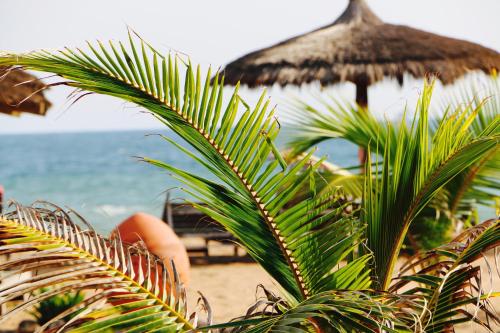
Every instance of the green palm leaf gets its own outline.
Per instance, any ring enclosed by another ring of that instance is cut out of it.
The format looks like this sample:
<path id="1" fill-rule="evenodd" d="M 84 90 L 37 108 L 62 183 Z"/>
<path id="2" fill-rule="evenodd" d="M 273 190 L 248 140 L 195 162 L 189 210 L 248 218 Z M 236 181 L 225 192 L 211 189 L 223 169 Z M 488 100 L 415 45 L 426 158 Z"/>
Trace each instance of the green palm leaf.
<path id="1" fill-rule="evenodd" d="M 218 181 L 210 181 L 158 161 L 145 159 L 170 171 L 189 187 L 185 190 L 208 206 L 194 205 L 223 225 L 239 239 L 251 256 L 265 268 L 294 299 L 301 300 L 314 293 L 335 288 L 366 288 L 371 285 L 366 266 L 368 256 L 361 257 L 341 270 L 334 269 L 342 260 L 351 254 L 362 240 L 364 226 L 343 212 L 344 207 L 337 203 L 337 189 L 329 189 L 320 196 L 312 196 L 297 204 L 287 205 L 308 180 L 321 163 L 312 163 L 310 154 L 288 167 L 273 143 L 279 129 L 264 93 L 255 107 L 251 108 L 239 96 L 237 86 L 228 102 L 223 102 L 223 80 L 217 73 L 212 85 L 210 70 L 203 80 L 199 68 L 194 69 L 189 62 L 182 62 L 180 71 L 178 57 L 163 56 L 140 40 L 140 47 L 131 37 L 128 49 L 120 43 L 121 54 L 113 44 L 107 49 L 100 43 L 88 53 L 66 49 L 58 55 L 42 52 L 20 55 L 6 55 L 0 58 L 0 64 L 55 73 L 66 79 L 60 83 L 84 90 L 115 96 L 145 107 L 196 150 L 196 154 L 177 146 L 212 172 Z M 246 110 L 241 117 L 236 116 L 242 104 Z M 271 153 L 277 160 L 268 164 L 267 159 Z"/>
<path id="2" fill-rule="evenodd" d="M 371 113 L 361 112 L 355 107 L 335 100 L 326 100 L 318 98 L 321 108 L 316 108 L 300 101 L 291 105 L 292 123 L 296 134 L 289 143 L 293 154 L 299 154 L 325 140 L 341 138 L 382 155 L 388 149 L 390 159 L 396 158 L 398 145 L 404 144 L 397 139 L 399 131 L 408 132 L 408 128 L 376 119 Z M 431 201 L 424 211 L 420 213 L 411 229 L 417 236 L 434 231 L 441 230 L 445 227 L 426 230 L 428 223 L 450 225 L 459 231 L 461 226 L 475 223 L 473 214 L 478 205 L 494 206 L 500 187 L 500 156 L 498 147 L 455 175 L 440 191 L 441 193 Z M 460 94 L 455 96 L 443 106 L 442 116 L 429 120 L 429 133 L 434 136 L 442 127 L 443 119 L 453 117 L 452 113 L 469 114 L 472 122 L 466 129 L 470 141 L 485 135 L 498 135 L 500 118 L 500 80 L 494 78 L 485 85 L 468 85 L 463 87 Z M 425 242 L 420 241 L 420 246 L 425 246 Z M 386 142 L 392 142 L 390 146 L 386 147 Z M 392 159 L 391 166 L 396 162 Z"/>
<path id="3" fill-rule="evenodd" d="M 68 213 L 57 207 L 47 204 L 34 208 L 17 205 L 15 210 L 0 217 L 0 255 L 10 254 L 11 258 L 0 265 L 0 270 L 3 274 L 0 286 L 0 306 L 25 294 L 31 295 L 28 299 L 15 306 L 0 318 L 0 323 L 16 313 L 23 311 L 56 295 L 68 292 L 84 292 L 85 300 L 65 311 L 43 325 L 41 330 L 71 314 L 73 318 L 61 327 L 66 332 L 103 332 L 110 329 L 131 332 L 144 332 L 160 328 L 176 331 L 190 331 L 195 325 L 188 320 L 184 291 L 174 267 L 166 267 L 162 261 L 152 255 L 139 244 L 133 245 L 123 244 L 120 239 L 109 240 L 97 235 L 89 225 L 75 213 Z"/>
<path id="4" fill-rule="evenodd" d="M 317 145 L 323 141 L 340 138 L 347 140 L 357 145 L 366 149 L 370 147 L 373 151 L 377 151 L 377 147 L 383 146 L 387 136 L 396 137 L 398 131 L 393 127 L 385 126 L 385 122 L 382 122 L 375 118 L 372 114 L 347 103 L 343 103 L 334 98 L 328 100 L 318 97 L 317 99 L 321 108 L 308 104 L 300 100 L 290 103 L 289 107 L 290 111 L 290 117 L 289 121 L 294 134 L 288 142 L 291 156 L 297 156 Z"/>
<path id="5" fill-rule="evenodd" d="M 420 99 L 414 121 L 409 129 L 404 120 L 400 123 L 397 136 L 395 140 L 390 136 L 385 137 L 381 169 L 378 165 L 374 171 L 367 169 L 367 183 L 363 200 L 364 212 L 364 220 L 368 225 L 368 246 L 374 252 L 377 268 L 377 276 L 383 289 L 387 289 L 403 241 L 410 225 L 418 214 L 429 204 L 439 191 L 457 175 L 484 158 L 497 148 L 499 137 L 496 132 L 500 122 L 493 122 L 476 138 L 471 138 L 469 129 L 477 114 L 459 111 L 442 118 L 438 124 L 439 130 L 431 133 L 428 120 L 429 106 L 432 93 L 432 86 L 426 86 Z"/>
<path id="6" fill-rule="evenodd" d="M 499 172 L 494 163 L 498 158 L 498 143 L 500 122 L 497 109 L 485 109 L 485 103 L 470 104 L 448 112 L 440 119 L 428 120 L 429 106 L 433 87 L 427 86 L 422 93 L 413 123 L 409 127 L 405 118 L 397 125 L 379 121 L 369 114 L 337 103 L 322 102 L 328 112 L 323 112 L 306 104 L 297 102 L 294 120 L 298 134 L 292 141 L 293 154 L 298 154 L 321 141 L 333 138 L 343 138 L 377 153 L 379 157 L 369 160 L 379 164 L 375 171 L 368 170 L 368 178 L 364 200 L 364 222 L 368 223 L 368 245 L 376 256 L 377 278 L 385 289 L 390 280 L 392 269 L 404 238 L 412 222 L 418 219 L 435 219 L 435 207 L 442 208 L 442 199 L 446 197 L 446 211 L 449 216 L 462 214 L 463 203 L 481 190 L 480 200 L 491 200 L 491 193 L 485 193 L 481 185 L 495 189 L 494 175 Z"/>
<path id="7" fill-rule="evenodd" d="M 493 206 L 495 203 L 493 199 L 498 196 L 500 189 L 500 156 L 498 148 L 464 172 L 451 182 L 447 188 L 452 195 L 450 199 L 449 209 L 452 216 L 459 216 L 472 210 L 475 204 L 480 204 L 486 206 Z M 456 96 L 452 96 L 448 104 L 454 107 L 473 111 L 477 110 L 478 114 L 470 128 L 473 137 L 477 137 L 493 123 L 500 121 L 500 80 L 495 76 L 485 82 L 478 82 L 472 81 L 468 84 L 461 87 L 460 92 Z M 500 129 L 496 127 L 497 135 Z"/>
<path id="8" fill-rule="evenodd" d="M 315 156 L 310 157 L 314 161 L 321 161 L 321 164 L 316 173 L 312 174 L 309 184 L 306 184 L 296 195 L 294 201 L 297 202 L 310 196 L 311 192 L 315 192 L 321 194 L 332 188 L 341 188 L 345 197 L 351 201 L 362 198 L 364 181 L 364 175 L 357 174 L 326 161 Z M 285 152 L 286 160 L 294 160 L 299 157 L 301 158 L 305 155 L 303 154 L 293 157 L 291 152 Z"/>
<path id="9" fill-rule="evenodd" d="M 488 302 L 488 298 L 500 296 L 498 290 L 485 290 L 482 283 L 488 277 L 482 276 L 481 269 L 473 264 L 484 255 L 486 251 L 500 245 L 500 220 L 489 220 L 465 231 L 448 244 L 414 257 L 405 265 L 391 287 L 389 291 L 412 295 L 419 295 L 426 300 L 426 311 L 423 317 L 427 332 L 440 332 L 462 322 L 474 321 L 480 325 L 492 331 L 492 323 L 500 324 L 500 319 Z M 479 312 L 483 313 L 485 319 L 480 319 Z M 472 306 L 473 311 L 467 311 L 467 306 Z M 495 274 L 492 270 L 489 274 Z"/>
<path id="10" fill-rule="evenodd" d="M 419 323 L 418 317 L 412 312 L 415 305 L 409 297 L 400 297 L 383 293 L 373 293 L 350 291 L 330 291 L 319 293 L 300 303 L 290 308 L 280 299 L 268 294 L 268 300 L 262 303 L 260 309 L 255 305 L 246 316 L 227 323 L 210 326 L 211 329 L 235 328 L 234 332 L 251 332 L 255 333 L 266 332 L 340 332 L 403 332 L 418 331 Z"/>

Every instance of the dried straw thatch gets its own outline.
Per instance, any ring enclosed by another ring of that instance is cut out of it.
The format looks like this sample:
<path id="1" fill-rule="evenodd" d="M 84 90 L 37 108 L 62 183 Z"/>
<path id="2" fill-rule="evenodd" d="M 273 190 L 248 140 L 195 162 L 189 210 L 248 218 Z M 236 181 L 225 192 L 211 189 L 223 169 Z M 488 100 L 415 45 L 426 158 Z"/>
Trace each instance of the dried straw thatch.
<path id="1" fill-rule="evenodd" d="M 45 84 L 32 75 L 20 70 L 14 70 L 10 71 L 5 68 L 0 68 L 0 113 L 16 116 L 18 116 L 23 112 L 41 115 L 45 115 L 51 104 L 44 96 L 43 91 L 47 88 Z"/>
<path id="2" fill-rule="evenodd" d="M 318 81 L 323 85 L 346 81 L 354 82 L 358 86 L 358 99 L 364 96 L 359 96 L 369 85 L 388 77 L 396 78 L 402 84 L 404 74 L 407 73 L 418 78 L 433 73 L 445 84 L 451 83 L 455 80 L 471 70 L 480 70 L 486 73 L 500 68 L 500 53 L 470 42 L 445 37 L 404 26 L 384 23 L 374 14 L 363 0 L 350 0 L 348 8 L 334 23 L 303 35 L 289 39 L 273 46 L 248 54 L 227 65 L 225 72 L 226 83 L 235 84 L 239 81 L 250 86 L 278 84 L 282 86 L 289 84 L 297 85 Z"/>

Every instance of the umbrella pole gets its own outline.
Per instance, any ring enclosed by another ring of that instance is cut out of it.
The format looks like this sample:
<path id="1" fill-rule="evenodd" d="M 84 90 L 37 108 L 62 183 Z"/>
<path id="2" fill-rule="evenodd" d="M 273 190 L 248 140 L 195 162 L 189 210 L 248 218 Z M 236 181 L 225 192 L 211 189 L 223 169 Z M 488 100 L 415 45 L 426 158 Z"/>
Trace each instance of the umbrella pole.
<path id="1" fill-rule="evenodd" d="M 359 112 L 368 112 L 368 83 L 361 81 L 356 82 L 356 102 L 360 109 Z M 364 171 L 364 166 L 366 162 L 367 158 L 367 153 L 365 148 L 359 146 L 358 155 L 359 163 L 363 166 L 361 171 Z"/>

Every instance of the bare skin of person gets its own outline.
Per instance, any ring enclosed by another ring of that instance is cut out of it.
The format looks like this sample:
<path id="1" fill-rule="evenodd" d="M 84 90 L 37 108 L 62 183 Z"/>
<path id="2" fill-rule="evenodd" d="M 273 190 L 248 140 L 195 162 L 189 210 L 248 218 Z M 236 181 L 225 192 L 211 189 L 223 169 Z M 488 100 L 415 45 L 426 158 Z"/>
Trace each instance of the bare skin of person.
<path id="1" fill-rule="evenodd" d="M 184 285 L 188 284 L 190 277 L 190 267 L 189 258 L 185 247 L 179 238 L 171 228 L 164 222 L 158 218 L 149 214 L 143 213 L 136 213 L 128 218 L 118 225 L 114 233 L 118 231 L 122 240 L 127 243 L 135 243 L 142 240 L 145 244 L 148 250 L 163 260 L 165 264 L 169 264 L 170 260 L 174 260 L 175 266 Z"/>

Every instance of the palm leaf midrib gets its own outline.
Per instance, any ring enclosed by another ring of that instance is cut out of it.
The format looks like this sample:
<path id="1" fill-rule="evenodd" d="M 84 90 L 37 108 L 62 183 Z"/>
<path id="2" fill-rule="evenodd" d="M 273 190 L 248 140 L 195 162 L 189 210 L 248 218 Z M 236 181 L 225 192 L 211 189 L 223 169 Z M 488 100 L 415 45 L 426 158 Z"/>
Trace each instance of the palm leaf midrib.
<path id="1" fill-rule="evenodd" d="M 240 181 L 248 195 L 250 196 L 264 219 L 276 242 L 279 246 L 283 256 L 286 260 L 289 267 L 293 274 L 302 295 L 305 299 L 308 295 L 308 291 L 303 281 L 303 278 L 295 259 L 287 248 L 286 244 L 280 237 L 279 230 L 274 222 L 274 219 L 266 209 L 264 204 L 258 195 L 257 190 L 253 188 L 252 184 L 246 179 L 246 175 L 240 172 L 236 164 L 223 149 L 224 148 L 218 146 L 214 139 L 191 119 L 184 115 L 171 104 L 166 104 L 168 108 L 180 116 L 190 125 L 199 132 L 201 136 L 204 137 L 219 155 L 226 163 Z M 149 95 L 156 99 L 156 97 L 150 94 Z"/>
<path id="2" fill-rule="evenodd" d="M 226 163 L 240 181 L 248 195 L 250 196 L 264 219 L 276 242 L 279 246 L 283 256 L 286 260 L 289 267 L 293 274 L 302 295 L 305 299 L 308 295 L 308 291 L 303 281 L 304 280 L 295 259 L 287 248 L 286 244 L 280 237 L 279 230 L 274 222 L 274 219 L 266 209 L 264 204 L 258 195 L 257 191 L 247 179 L 245 174 L 239 170 L 236 164 L 223 149 L 217 143 L 204 129 L 199 126 L 190 118 L 185 115 L 173 105 L 169 103 L 165 103 L 168 109 L 174 112 L 181 117 L 199 133 L 213 148 Z M 145 92 L 150 96 L 160 101 L 160 99 L 146 91 Z"/>
<path id="3" fill-rule="evenodd" d="M 186 115 L 176 105 L 178 101 L 176 96 L 169 101 L 164 94 L 157 95 L 154 87 L 147 88 L 143 82 L 144 86 L 132 82 L 127 78 L 117 75 L 110 70 L 98 69 L 98 64 L 94 64 L 97 68 L 91 67 L 81 61 L 75 60 L 76 55 L 73 52 L 74 58 L 65 53 L 63 53 L 67 58 L 88 70 L 114 79 L 133 88 L 138 90 L 160 104 L 180 117 L 190 126 L 198 132 L 213 148 L 217 152 L 219 156 L 228 166 L 241 183 L 246 193 L 253 202 L 259 211 L 272 235 L 279 247 L 283 257 L 292 273 L 302 297 L 306 298 L 309 294 L 298 264 L 292 253 L 288 248 L 284 240 L 280 235 L 280 231 L 266 207 L 259 195 L 257 191 L 247 179 L 245 174 L 239 170 L 236 164 L 217 142 L 207 131 L 196 123 L 193 118 Z M 68 61 L 55 56 L 55 59 L 64 65 Z M 71 80 L 71 75 L 60 75 L 62 76 Z M 87 89 L 91 90 L 91 86 L 87 86 Z M 72 86 L 72 81 L 67 83 Z M 79 81 L 74 84 L 80 85 Z M 158 54 L 153 49 L 154 54 Z M 83 54 L 85 52 L 78 50 Z"/>

